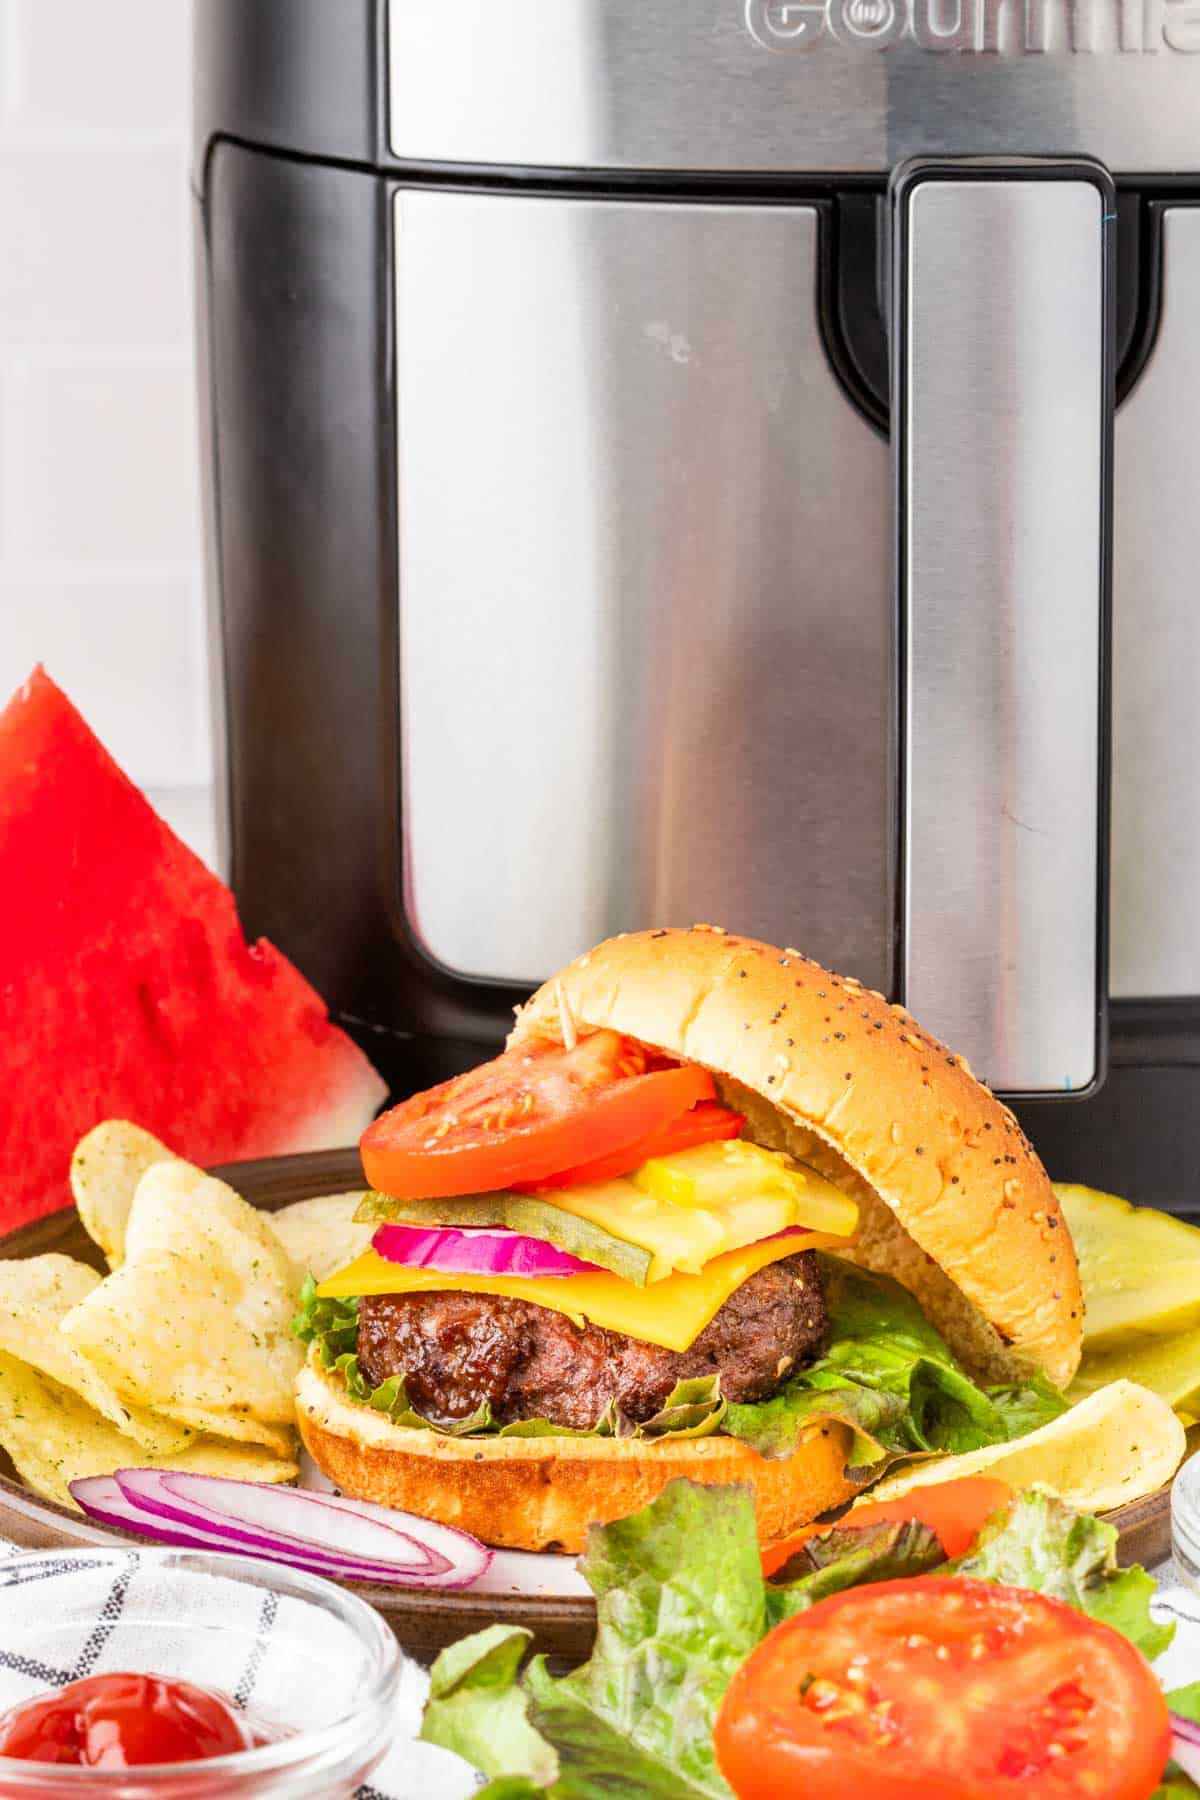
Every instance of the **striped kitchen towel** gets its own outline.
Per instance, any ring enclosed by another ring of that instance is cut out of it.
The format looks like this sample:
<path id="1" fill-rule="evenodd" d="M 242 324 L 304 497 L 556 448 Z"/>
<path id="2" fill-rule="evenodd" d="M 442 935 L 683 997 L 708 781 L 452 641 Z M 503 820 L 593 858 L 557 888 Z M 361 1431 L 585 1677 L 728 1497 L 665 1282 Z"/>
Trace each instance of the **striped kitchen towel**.
<path id="1" fill-rule="evenodd" d="M 129 1669 L 188 1679 L 225 1695 L 251 1718 L 269 1722 L 334 1720 L 350 1706 L 355 1675 L 351 1642 L 329 1643 L 327 1655 L 313 1655 L 313 1634 L 333 1629 L 333 1622 L 314 1608 L 238 1580 L 196 1572 L 164 1571 L 152 1552 L 113 1551 L 101 1566 L 88 1562 L 88 1554 L 19 1552 L 0 1541 L 0 1713 L 28 1699 L 90 1675 Z M 356 1800 L 464 1800 L 483 1783 L 461 1759 L 417 1739 L 428 1677 L 406 1656 L 397 1700 L 393 1744 Z"/>

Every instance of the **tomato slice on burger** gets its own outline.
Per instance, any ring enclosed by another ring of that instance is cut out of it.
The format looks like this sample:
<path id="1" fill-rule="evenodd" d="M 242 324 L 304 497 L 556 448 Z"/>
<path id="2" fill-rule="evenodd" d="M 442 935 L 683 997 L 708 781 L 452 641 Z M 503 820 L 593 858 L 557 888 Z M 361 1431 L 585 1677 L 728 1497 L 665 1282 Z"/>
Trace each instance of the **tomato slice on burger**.
<path id="1" fill-rule="evenodd" d="M 556 1044 L 521 1044 L 478 1068 L 416 1096 L 385 1113 L 366 1130 L 360 1145 L 366 1179 L 378 1190 L 399 1198 L 414 1199 L 473 1194 L 542 1180 L 641 1143 L 716 1093 L 712 1076 L 696 1066 L 657 1067 L 651 1054 L 612 1031 L 600 1030 L 580 1039 L 572 1050 Z"/>
<path id="2" fill-rule="evenodd" d="M 677 1118 L 635 1144 L 538 1181 L 512 1184 L 524 1191 L 532 1193 L 616 1178 L 630 1172 L 652 1158 L 666 1156 L 707 1143 L 737 1137 L 745 1122 L 745 1117 L 712 1100 L 699 1102 Z"/>
<path id="3" fill-rule="evenodd" d="M 929 1527 L 938 1538 L 949 1560 L 966 1554 L 989 1519 L 1012 1503 L 1013 1491 L 1006 1483 L 990 1477 L 969 1477 L 919 1488 L 892 1501 L 863 1504 L 832 1525 L 812 1525 L 780 1542 L 766 1546 L 762 1553 L 762 1569 L 767 1578 L 776 1574 L 809 1540 L 834 1530 L 866 1528 L 883 1522 L 900 1523 L 915 1520 Z"/>
<path id="4" fill-rule="evenodd" d="M 719 1766 L 739 1800 L 774 1800 L 791 1794 L 814 1800 L 869 1796 L 873 1800 L 1149 1800 L 1162 1776 L 1171 1742 L 1164 1694 L 1142 1655 L 1118 1632 L 1045 1595 L 964 1578 L 931 1576 L 860 1587 L 828 1598 L 773 1631 L 738 1670 L 722 1705 L 714 1737 Z"/>

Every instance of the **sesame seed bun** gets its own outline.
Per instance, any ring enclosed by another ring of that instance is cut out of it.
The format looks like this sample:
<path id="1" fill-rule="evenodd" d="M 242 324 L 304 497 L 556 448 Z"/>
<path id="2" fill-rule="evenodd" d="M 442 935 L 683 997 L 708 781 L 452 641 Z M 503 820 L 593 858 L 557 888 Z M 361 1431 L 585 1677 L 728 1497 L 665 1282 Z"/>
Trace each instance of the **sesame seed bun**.
<path id="1" fill-rule="evenodd" d="M 562 1002 L 579 1028 L 607 1027 L 711 1070 L 726 1101 L 747 1114 L 746 1136 L 809 1162 L 859 1201 L 861 1225 L 849 1254 L 869 1268 L 892 1274 L 910 1289 L 974 1375 L 1004 1381 L 1039 1368 L 1061 1387 L 1071 1381 L 1081 1353 L 1083 1301 L 1074 1249 L 1047 1174 L 1013 1115 L 973 1075 L 968 1064 L 882 996 L 801 956 L 707 926 L 630 933 L 608 940 L 544 985 L 520 1011 L 510 1044 L 532 1037 L 562 1037 Z"/>

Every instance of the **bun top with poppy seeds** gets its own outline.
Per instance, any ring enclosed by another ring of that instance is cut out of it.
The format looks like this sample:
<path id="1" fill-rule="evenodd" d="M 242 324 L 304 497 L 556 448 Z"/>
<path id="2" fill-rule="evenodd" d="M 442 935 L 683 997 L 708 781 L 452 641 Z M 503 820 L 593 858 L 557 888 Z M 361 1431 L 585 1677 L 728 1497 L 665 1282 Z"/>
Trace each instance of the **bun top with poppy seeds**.
<path id="1" fill-rule="evenodd" d="M 747 1115 L 746 1136 L 812 1164 L 860 1203 L 860 1227 L 846 1254 L 905 1283 L 975 1376 L 1002 1381 L 1037 1367 L 1062 1387 L 1073 1377 L 1081 1352 L 1083 1302 L 1074 1248 L 1046 1172 L 1013 1115 L 973 1076 L 968 1064 L 882 996 L 801 956 L 707 926 L 623 934 L 582 955 L 540 989 L 519 1013 L 510 1044 L 532 1037 L 561 1039 L 563 1027 L 609 1028 L 713 1072 L 725 1101 Z"/>

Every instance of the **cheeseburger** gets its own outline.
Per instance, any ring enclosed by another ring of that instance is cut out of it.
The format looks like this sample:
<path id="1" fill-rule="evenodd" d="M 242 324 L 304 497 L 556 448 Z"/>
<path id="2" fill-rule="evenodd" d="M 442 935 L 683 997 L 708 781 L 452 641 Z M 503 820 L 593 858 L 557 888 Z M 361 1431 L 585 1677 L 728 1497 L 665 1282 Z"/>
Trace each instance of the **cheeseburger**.
<path id="1" fill-rule="evenodd" d="M 623 1517 L 677 1476 L 752 1486 L 763 1538 L 779 1538 L 850 1499 L 900 1459 L 969 1450 L 1019 1436 L 1057 1416 L 1080 1353 L 1082 1301 L 1074 1252 L 1047 1175 L 1013 1117 L 949 1050 L 881 996 L 790 951 L 700 926 L 619 936 L 578 959 L 530 999 L 501 1057 L 388 1111 L 361 1140 L 369 1192 L 357 1216 L 377 1224 L 370 1251 L 319 1287 L 307 1285 L 301 1328 L 310 1350 L 297 1387 L 300 1430 L 313 1459 L 344 1492 L 460 1526 L 499 1546 L 577 1551 L 591 1522 Z"/>

